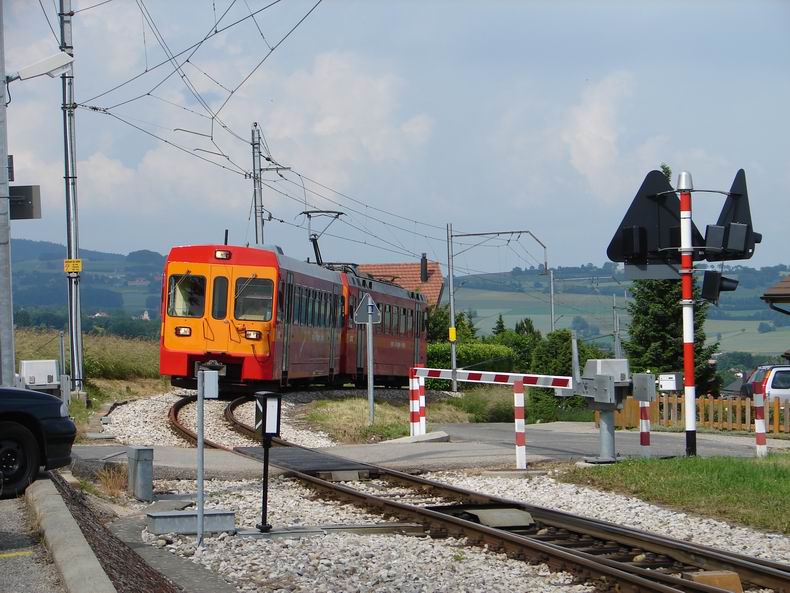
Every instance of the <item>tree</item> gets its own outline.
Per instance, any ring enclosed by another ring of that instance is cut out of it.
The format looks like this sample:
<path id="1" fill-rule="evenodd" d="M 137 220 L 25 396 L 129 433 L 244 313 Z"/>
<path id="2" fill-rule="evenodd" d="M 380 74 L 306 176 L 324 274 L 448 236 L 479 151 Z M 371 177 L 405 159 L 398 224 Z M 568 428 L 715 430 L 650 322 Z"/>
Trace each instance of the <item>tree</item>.
<path id="1" fill-rule="evenodd" d="M 537 339 L 541 339 L 541 334 L 534 326 L 533 322 L 530 318 L 526 317 L 521 320 L 517 322 L 514 329 L 515 333 L 522 335 L 530 335 L 537 338 Z"/>
<path id="2" fill-rule="evenodd" d="M 499 314 L 498 318 L 492 331 L 493 335 L 497 336 L 504 333 L 506 329 L 503 319 L 502 314 Z"/>
<path id="3" fill-rule="evenodd" d="M 677 371 L 683 368 L 683 345 L 681 291 L 680 283 L 674 280 L 640 280 L 632 282 L 631 290 L 633 297 L 627 305 L 632 320 L 629 329 L 629 339 L 623 343 L 629 358 L 632 372 L 650 371 L 654 373 Z M 695 378 L 699 393 L 718 393 L 719 383 L 713 366 L 708 363 L 718 348 L 718 342 L 707 346 L 704 325 L 709 304 L 701 299 L 699 287 L 694 286 L 695 307 L 694 311 L 695 367 Z"/>
<path id="4" fill-rule="evenodd" d="M 449 305 L 440 305 L 429 308 L 427 338 L 428 342 L 440 342 L 448 340 L 449 331 Z M 472 342 L 477 341 L 477 330 L 470 318 L 471 312 L 466 313 L 461 312 L 456 314 L 456 330 L 458 342 Z"/>

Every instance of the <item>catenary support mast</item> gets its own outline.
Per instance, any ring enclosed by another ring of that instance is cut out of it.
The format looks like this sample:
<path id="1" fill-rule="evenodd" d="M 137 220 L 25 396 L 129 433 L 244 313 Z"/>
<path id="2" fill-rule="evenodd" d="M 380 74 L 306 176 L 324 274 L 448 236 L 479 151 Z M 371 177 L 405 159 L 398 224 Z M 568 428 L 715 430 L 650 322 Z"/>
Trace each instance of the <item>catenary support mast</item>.
<path id="1" fill-rule="evenodd" d="M 67 260 L 79 260 L 79 247 L 76 152 L 74 83 L 74 63 L 61 75 L 63 104 L 64 158 L 64 170 L 67 236 Z M 68 291 L 68 312 L 72 386 L 75 391 L 81 391 L 83 387 L 83 348 L 81 324 L 80 271 L 71 271 L 67 273 Z M 74 55 L 72 40 L 72 17 L 71 0 L 60 0 L 60 26 L 61 40 L 60 49 L 72 56 Z"/>

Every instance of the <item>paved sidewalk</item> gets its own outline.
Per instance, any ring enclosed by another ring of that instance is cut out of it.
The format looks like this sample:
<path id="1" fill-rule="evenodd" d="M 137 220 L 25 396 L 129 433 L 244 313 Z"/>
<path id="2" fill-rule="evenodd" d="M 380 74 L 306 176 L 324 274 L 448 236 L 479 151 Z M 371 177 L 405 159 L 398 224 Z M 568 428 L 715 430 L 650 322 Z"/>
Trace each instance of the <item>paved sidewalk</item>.
<path id="1" fill-rule="evenodd" d="M 24 498 L 0 500 L 0 592 L 51 593 L 63 593 L 64 589 L 57 570 L 41 542 L 38 534 L 34 529 Z"/>

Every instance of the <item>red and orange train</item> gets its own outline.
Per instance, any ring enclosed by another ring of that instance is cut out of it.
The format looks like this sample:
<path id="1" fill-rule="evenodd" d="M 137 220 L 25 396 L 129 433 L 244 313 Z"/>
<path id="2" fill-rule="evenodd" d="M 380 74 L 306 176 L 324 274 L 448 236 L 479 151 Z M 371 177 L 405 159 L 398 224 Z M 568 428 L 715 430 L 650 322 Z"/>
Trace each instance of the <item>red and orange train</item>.
<path id="1" fill-rule="evenodd" d="M 365 328 L 353 323 L 353 313 L 364 294 L 370 294 L 382 311 L 382 323 L 374 328 L 374 374 L 377 384 L 406 385 L 410 367 L 426 362 L 427 302 L 422 294 L 357 273 L 352 265 L 334 269 L 286 257 L 279 248 L 256 248 L 222 245 L 173 247 L 164 268 L 161 312 L 160 371 L 176 386 L 195 388 L 197 368 L 207 364 L 219 368 L 221 390 L 226 392 L 284 388 L 296 384 L 318 383 L 327 385 L 364 384 L 367 375 Z"/>

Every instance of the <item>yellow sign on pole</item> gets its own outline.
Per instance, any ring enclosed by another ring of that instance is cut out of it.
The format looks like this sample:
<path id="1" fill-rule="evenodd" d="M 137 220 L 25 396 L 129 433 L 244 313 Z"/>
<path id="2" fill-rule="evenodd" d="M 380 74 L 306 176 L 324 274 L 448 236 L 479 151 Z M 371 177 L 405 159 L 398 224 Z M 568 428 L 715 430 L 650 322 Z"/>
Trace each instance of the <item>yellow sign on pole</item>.
<path id="1" fill-rule="evenodd" d="M 64 259 L 64 273 L 82 273 L 82 259 Z"/>
<path id="2" fill-rule="evenodd" d="M 456 340 L 456 328 L 454 327 L 450 327 L 449 330 L 449 341 L 451 342 L 455 342 Z"/>

